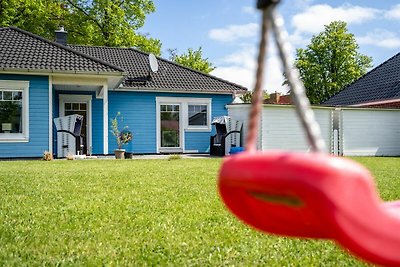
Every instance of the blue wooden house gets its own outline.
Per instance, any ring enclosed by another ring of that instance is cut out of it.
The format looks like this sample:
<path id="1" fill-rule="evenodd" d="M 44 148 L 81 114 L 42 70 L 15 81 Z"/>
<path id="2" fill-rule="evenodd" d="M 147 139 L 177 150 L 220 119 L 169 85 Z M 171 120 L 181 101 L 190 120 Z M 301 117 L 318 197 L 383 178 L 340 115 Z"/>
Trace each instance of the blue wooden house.
<path id="1" fill-rule="evenodd" d="M 125 148 L 134 153 L 204 153 L 209 151 L 209 139 L 212 132 L 211 121 L 213 117 L 227 114 L 226 105 L 232 102 L 235 95 L 245 92 L 245 88 L 227 81 L 181 66 L 167 60 L 157 58 L 159 68 L 157 72 L 150 72 L 148 54 L 129 48 L 119 48 L 80 46 L 67 45 L 65 31 L 58 31 L 54 42 L 14 27 L 0 28 L 0 158 L 29 157 L 41 157 L 44 151 L 48 151 L 57 156 L 58 143 L 57 134 L 53 120 L 58 117 L 76 114 L 84 116 L 82 131 L 84 136 L 84 152 L 100 155 L 112 154 L 117 145 L 115 139 L 110 132 L 110 122 L 119 111 L 124 119 L 124 123 L 132 131 L 134 138 Z"/>

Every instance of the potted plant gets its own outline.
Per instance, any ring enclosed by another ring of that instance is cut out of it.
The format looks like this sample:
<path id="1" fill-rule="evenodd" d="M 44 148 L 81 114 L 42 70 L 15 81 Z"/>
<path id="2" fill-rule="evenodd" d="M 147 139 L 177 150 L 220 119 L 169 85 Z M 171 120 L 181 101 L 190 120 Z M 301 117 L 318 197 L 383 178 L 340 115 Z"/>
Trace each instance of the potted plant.
<path id="1" fill-rule="evenodd" d="M 116 159 L 124 159 L 125 157 L 125 149 L 123 149 L 123 146 L 131 141 L 133 137 L 132 132 L 128 130 L 128 126 L 124 126 L 121 130 L 119 127 L 119 123 L 123 123 L 123 118 L 120 113 L 119 111 L 117 114 L 111 122 L 111 131 L 112 133 L 116 138 L 118 149 L 114 150 L 114 152 Z"/>

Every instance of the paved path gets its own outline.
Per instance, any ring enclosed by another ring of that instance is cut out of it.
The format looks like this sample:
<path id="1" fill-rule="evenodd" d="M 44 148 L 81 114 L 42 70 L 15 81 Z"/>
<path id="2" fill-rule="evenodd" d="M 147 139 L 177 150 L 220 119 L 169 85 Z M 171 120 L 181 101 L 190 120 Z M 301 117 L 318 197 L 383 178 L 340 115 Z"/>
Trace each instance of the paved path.
<path id="1" fill-rule="evenodd" d="M 150 154 L 148 155 L 133 155 L 133 158 L 131 159 L 167 159 L 174 155 L 155 154 Z M 182 158 L 214 158 L 207 154 L 180 154 L 178 155 Z M 101 159 L 115 159 L 114 155 L 111 155 L 107 156 L 99 156 L 96 158 Z"/>

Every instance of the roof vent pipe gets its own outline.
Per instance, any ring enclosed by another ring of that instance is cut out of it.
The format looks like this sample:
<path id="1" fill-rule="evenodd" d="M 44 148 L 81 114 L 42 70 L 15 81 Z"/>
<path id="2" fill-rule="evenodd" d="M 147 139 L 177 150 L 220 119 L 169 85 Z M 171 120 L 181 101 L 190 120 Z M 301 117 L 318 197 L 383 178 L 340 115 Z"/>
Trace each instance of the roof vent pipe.
<path id="1" fill-rule="evenodd" d="M 60 26 L 59 30 L 56 30 L 55 33 L 55 42 L 56 42 L 65 46 L 67 45 L 67 31 L 65 31 L 63 26 Z"/>

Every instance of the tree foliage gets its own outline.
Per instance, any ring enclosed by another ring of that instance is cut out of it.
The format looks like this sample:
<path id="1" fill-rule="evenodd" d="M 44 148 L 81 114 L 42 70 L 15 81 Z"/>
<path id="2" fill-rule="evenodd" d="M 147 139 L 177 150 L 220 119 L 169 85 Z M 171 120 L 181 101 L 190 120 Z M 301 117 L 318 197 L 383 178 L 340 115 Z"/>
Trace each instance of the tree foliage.
<path id="1" fill-rule="evenodd" d="M 252 99 L 254 94 L 254 91 L 249 91 L 245 93 L 240 96 L 240 98 L 243 102 L 244 103 L 252 103 Z M 263 100 L 266 100 L 270 98 L 270 96 L 265 90 L 263 93 Z"/>
<path id="2" fill-rule="evenodd" d="M 311 103 L 314 104 L 320 103 L 328 99 L 342 89 L 366 73 L 368 68 L 372 67 L 372 58 L 358 52 L 359 47 L 353 34 L 349 33 L 345 22 L 335 21 L 326 26 L 324 31 L 312 38 L 311 42 L 306 49 L 297 49 L 295 65 L 299 69 L 301 78 L 304 84 Z"/>
<path id="3" fill-rule="evenodd" d="M 61 20 L 67 13 L 59 1 L 23 0 L 0 0 L 0 27 L 14 26 L 39 35 L 52 40 L 54 37 L 54 32 L 59 26 Z"/>
<path id="4" fill-rule="evenodd" d="M 170 50 L 169 49 L 170 56 L 170 60 L 178 64 L 194 69 L 207 74 L 214 70 L 215 68 L 212 63 L 207 59 L 209 58 L 203 58 L 202 52 L 202 48 L 200 46 L 198 50 L 194 50 L 190 47 L 187 52 L 180 55 L 176 54 L 176 49 Z"/>
<path id="5" fill-rule="evenodd" d="M 49 39 L 53 39 L 54 31 L 60 26 L 64 26 L 68 32 L 68 42 L 75 44 L 126 47 L 134 47 L 145 52 L 151 52 L 157 55 L 161 54 L 161 41 L 136 32 L 144 25 L 146 16 L 156 10 L 152 0 L 114 0 L 116 1 L 105 0 L 0 0 L 0 26 L 15 26 L 42 36 Z"/>

